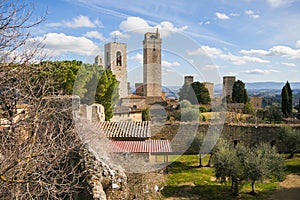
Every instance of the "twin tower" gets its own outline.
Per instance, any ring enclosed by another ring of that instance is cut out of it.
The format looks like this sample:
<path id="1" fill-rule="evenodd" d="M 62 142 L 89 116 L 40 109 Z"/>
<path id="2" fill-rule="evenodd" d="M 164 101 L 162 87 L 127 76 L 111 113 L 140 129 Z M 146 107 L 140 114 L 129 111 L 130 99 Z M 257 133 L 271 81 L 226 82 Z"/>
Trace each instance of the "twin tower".
<path id="1" fill-rule="evenodd" d="M 146 97 L 162 97 L 162 87 L 161 60 L 161 47 L 162 41 L 159 33 L 157 28 L 156 32 L 149 32 L 145 33 L 143 43 L 143 74 L 142 95 Z M 116 42 L 107 43 L 104 48 L 105 66 L 106 69 L 110 69 L 116 77 L 119 82 L 119 95 L 121 99 L 128 96 L 127 68 L 127 44 Z"/>

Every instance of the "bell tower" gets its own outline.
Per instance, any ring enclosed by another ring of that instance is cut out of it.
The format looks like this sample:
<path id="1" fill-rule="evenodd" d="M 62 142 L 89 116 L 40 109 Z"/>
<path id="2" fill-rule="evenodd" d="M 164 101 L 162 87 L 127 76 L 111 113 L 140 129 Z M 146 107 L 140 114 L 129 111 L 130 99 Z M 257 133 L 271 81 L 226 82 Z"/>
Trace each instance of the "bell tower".
<path id="1" fill-rule="evenodd" d="M 106 43 L 104 48 L 105 60 L 105 69 L 110 69 L 112 72 L 116 77 L 116 78 L 119 82 L 119 97 L 122 98 L 128 96 L 128 92 L 127 71 L 127 45 L 124 43 L 120 43 L 115 41 L 107 44 Z"/>
<path id="2" fill-rule="evenodd" d="M 148 97 L 161 97 L 162 95 L 162 85 L 161 81 L 162 77 L 161 70 L 161 47 L 162 39 L 161 41 L 160 35 L 157 28 L 156 33 L 150 32 L 145 33 L 143 43 L 143 73 L 144 91 L 144 95 Z"/>

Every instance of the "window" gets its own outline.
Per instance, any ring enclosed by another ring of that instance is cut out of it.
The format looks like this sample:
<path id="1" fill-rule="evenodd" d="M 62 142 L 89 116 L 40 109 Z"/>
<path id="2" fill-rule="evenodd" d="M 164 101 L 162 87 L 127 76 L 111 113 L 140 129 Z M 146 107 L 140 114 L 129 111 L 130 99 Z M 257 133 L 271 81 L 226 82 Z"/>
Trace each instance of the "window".
<path id="1" fill-rule="evenodd" d="M 118 66 L 122 66 L 122 56 L 120 51 L 119 50 L 116 54 L 116 65 Z"/>

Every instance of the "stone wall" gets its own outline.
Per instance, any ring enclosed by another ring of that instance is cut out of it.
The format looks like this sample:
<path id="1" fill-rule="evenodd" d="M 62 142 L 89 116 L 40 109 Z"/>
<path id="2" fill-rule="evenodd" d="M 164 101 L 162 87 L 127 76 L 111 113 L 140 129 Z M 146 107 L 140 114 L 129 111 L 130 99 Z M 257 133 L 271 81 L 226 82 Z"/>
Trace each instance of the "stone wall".
<path id="1" fill-rule="evenodd" d="M 94 122 L 105 121 L 105 111 L 104 107 L 100 104 L 84 105 L 82 104 L 80 105 L 79 116 L 89 121 L 90 122 Z"/>
<path id="2" fill-rule="evenodd" d="M 230 112 L 243 113 L 244 109 L 244 103 L 228 103 L 227 105 L 226 103 L 227 109 L 227 111 Z"/>
<path id="3" fill-rule="evenodd" d="M 83 154 L 84 160 L 85 169 L 88 174 L 87 177 L 87 181 L 89 186 L 92 199 L 97 200 L 105 200 L 128 199 L 127 184 L 127 177 L 124 172 L 114 169 L 107 164 L 96 158 L 90 151 L 86 149 L 82 149 L 81 153 Z"/>
<path id="4" fill-rule="evenodd" d="M 227 124 L 223 126 L 221 134 L 222 137 L 228 139 L 232 142 L 237 141 L 241 141 L 250 144 L 254 144 L 260 142 L 265 142 L 271 144 L 272 141 L 276 146 L 279 152 L 285 152 L 287 147 L 284 147 L 279 139 L 280 128 L 284 125 L 276 125 L 262 124 L 258 125 L 252 124 L 245 125 L 233 124 Z M 191 125 L 187 124 L 171 124 L 167 125 L 152 125 L 151 130 L 155 133 L 152 139 L 158 139 L 163 138 L 168 139 L 172 141 L 176 134 L 180 134 L 183 137 L 193 137 L 190 130 Z M 194 140 L 189 148 L 185 153 L 199 153 L 199 139 L 200 133 L 206 135 L 209 124 L 200 124 L 195 134 Z M 173 152 L 181 151 L 181 147 L 187 145 L 183 143 L 181 144 L 179 140 L 178 142 L 171 144 Z M 297 129 L 300 129 L 299 125 L 292 126 Z M 186 130 L 186 131 L 179 133 L 178 130 Z M 186 142 L 186 140 L 182 140 L 182 142 Z"/>

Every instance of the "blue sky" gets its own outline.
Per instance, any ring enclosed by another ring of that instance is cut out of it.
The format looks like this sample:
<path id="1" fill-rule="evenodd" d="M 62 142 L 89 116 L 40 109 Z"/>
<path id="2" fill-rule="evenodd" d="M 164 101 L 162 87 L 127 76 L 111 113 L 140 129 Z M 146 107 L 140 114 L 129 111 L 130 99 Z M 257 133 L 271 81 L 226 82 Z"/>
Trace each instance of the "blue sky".
<path id="1" fill-rule="evenodd" d="M 67 59 L 71 60 L 76 59 L 91 63 L 97 54 L 102 54 L 104 44 L 113 41 L 117 35 L 117 41 L 128 43 L 128 78 L 131 83 L 142 81 L 142 46 L 143 34 L 148 31 L 154 31 L 159 28 L 163 41 L 163 85 L 182 85 L 184 75 L 194 75 L 196 80 L 220 83 L 224 75 L 234 75 L 245 82 L 270 81 L 286 82 L 285 81 L 295 82 L 299 81 L 300 69 L 300 0 L 203 0 L 199 1 L 185 0 L 167 0 L 163 1 L 133 0 L 57 0 L 48 1 L 40 0 L 34 2 L 36 14 L 42 14 L 47 11 L 46 21 L 33 31 L 33 37 L 39 41 L 45 36 L 45 49 L 52 59 Z"/>

